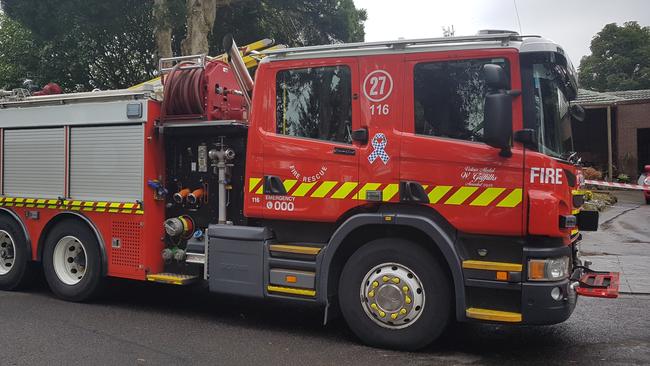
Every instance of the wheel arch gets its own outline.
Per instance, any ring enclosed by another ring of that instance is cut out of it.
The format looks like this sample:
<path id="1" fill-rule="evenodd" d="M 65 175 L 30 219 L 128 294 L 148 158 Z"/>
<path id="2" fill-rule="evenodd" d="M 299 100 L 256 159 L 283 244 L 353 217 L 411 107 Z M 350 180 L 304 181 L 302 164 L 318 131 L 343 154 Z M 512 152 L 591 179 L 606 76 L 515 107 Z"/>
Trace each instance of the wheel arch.
<path id="1" fill-rule="evenodd" d="M 93 222 L 87 217 L 80 213 L 71 211 L 65 211 L 58 214 L 48 221 L 44 227 L 38 240 L 37 255 L 37 261 L 42 261 L 42 257 L 45 241 L 51 230 L 58 224 L 63 221 L 70 220 L 74 220 L 87 226 L 94 234 L 99 244 L 102 267 L 102 276 L 106 276 L 108 268 L 108 262 L 105 243 L 101 234 Z"/>
<path id="2" fill-rule="evenodd" d="M 21 229 L 25 237 L 28 252 L 28 256 L 31 260 L 33 258 L 32 247 L 32 243 L 31 238 L 27 229 L 25 225 L 16 213 L 4 207 L 0 207 L 0 215 L 8 216 L 9 217 L 16 222 Z"/>
<path id="3" fill-rule="evenodd" d="M 465 318 L 465 289 L 460 257 L 454 245 L 455 233 L 449 230 L 446 223 L 439 223 L 435 220 L 421 214 L 399 213 L 365 213 L 355 215 L 349 218 L 336 230 L 326 248 L 319 259 L 318 284 L 319 301 L 328 306 L 332 297 L 336 295 L 339 278 L 346 261 L 358 248 L 371 240 L 389 235 L 402 237 L 416 242 L 440 259 L 450 277 L 454 291 L 454 304 L 456 311 L 456 317 L 459 321 Z M 391 217 L 389 222 L 385 217 Z"/>

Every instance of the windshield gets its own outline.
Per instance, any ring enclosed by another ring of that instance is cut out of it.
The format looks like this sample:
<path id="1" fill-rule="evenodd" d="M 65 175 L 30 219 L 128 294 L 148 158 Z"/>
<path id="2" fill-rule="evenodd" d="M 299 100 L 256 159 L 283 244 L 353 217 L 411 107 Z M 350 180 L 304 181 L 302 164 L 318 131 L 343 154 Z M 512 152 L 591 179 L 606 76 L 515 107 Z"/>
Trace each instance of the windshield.
<path id="1" fill-rule="evenodd" d="M 573 144 L 571 130 L 571 120 L 569 110 L 569 102 L 565 93 L 565 84 L 562 79 L 563 74 L 561 66 L 547 63 L 536 63 L 532 65 L 533 77 L 533 95 L 535 110 L 535 127 L 539 144 L 539 151 L 548 155 L 561 158 L 566 157 L 573 149 Z"/>

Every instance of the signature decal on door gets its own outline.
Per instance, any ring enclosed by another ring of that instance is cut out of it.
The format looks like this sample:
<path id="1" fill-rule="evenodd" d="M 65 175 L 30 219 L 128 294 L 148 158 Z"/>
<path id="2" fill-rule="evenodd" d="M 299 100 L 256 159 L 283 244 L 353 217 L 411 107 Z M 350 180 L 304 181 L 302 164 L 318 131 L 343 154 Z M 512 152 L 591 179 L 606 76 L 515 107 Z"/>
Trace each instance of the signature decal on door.
<path id="1" fill-rule="evenodd" d="M 386 153 L 385 148 L 388 142 L 386 136 L 382 133 L 376 133 L 371 141 L 371 145 L 374 149 L 372 153 L 368 157 L 369 164 L 373 164 L 377 158 L 381 159 L 381 160 L 385 166 L 390 159 L 389 155 Z"/>
<path id="2" fill-rule="evenodd" d="M 488 167 L 479 168 L 472 166 L 466 166 L 459 176 L 467 183 L 464 184 L 470 186 L 487 187 L 492 187 L 494 182 L 498 179 L 496 168 Z"/>

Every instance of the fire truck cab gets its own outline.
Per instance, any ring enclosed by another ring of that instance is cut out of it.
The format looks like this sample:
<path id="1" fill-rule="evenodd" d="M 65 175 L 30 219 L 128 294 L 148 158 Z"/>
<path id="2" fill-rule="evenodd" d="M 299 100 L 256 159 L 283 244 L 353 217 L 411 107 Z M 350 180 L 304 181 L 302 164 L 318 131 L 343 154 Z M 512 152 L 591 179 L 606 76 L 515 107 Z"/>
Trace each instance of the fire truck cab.
<path id="1" fill-rule="evenodd" d="M 555 324 L 569 318 L 579 296 L 616 297 L 619 274 L 590 271 L 578 257 L 580 230 L 597 230 L 598 213 L 579 210 L 583 200 L 581 172 L 572 154 L 571 116 L 580 117 L 580 109 L 569 104 L 578 91 L 575 71 L 561 46 L 541 37 L 489 32 L 473 36 L 291 48 L 267 51 L 252 80 L 231 37 L 224 42 L 231 58 L 229 63 L 200 56 L 171 59 L 169 68 L 161 66 L 165 88 L 162 101 L 151 91 L 117 91 L 34 97 L 0 102 L 2 169 L 0 207 L 0 289 L 9 290 L 22 286 L 40 262 L 52 291 L 61 298 L 80 302 L 96 294 L 106 276 L 184 285 L 203 280 L 212 292 L 260 298 L 280 298 L 322 304 L 326 321 L 340 312 L 359 339 L 370 345 L 413 350 L 434 342 L 451 320 L 523 324 Z"/>

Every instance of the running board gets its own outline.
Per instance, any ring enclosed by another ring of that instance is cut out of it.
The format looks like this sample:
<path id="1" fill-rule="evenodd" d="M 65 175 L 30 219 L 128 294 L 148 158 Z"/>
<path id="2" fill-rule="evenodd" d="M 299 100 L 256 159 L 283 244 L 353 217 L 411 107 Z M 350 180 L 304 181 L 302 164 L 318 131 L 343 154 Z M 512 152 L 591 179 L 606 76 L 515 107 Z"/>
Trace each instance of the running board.
<path id="1" fill-rule="evenodd" d="M 517 323 L 522 322 L 522 315 L 519 313 L 503 311 L 487 309 L 479 308 L 467 308 L 466 311 L 466 316 L 469 318 L 491 321 L 513 323 Z"/>
<path id="2" fill-rule="evenodd" d="M 155 274 L 148 274 L 146 277 L 147 281 L 161 283 L 176 285 L 188 285 L 196 281 L 199 277 L 195 275 L 191 275 L 168 273 L 159 273 Z"/>

